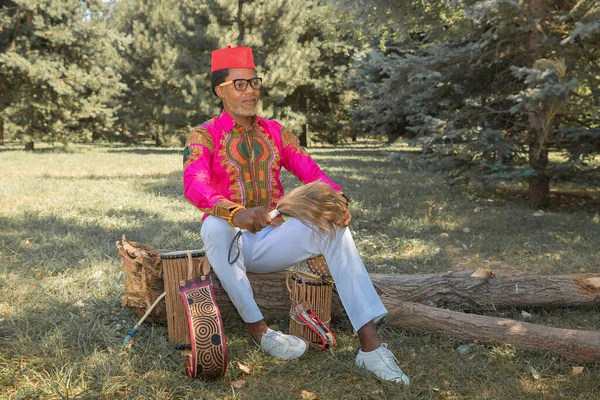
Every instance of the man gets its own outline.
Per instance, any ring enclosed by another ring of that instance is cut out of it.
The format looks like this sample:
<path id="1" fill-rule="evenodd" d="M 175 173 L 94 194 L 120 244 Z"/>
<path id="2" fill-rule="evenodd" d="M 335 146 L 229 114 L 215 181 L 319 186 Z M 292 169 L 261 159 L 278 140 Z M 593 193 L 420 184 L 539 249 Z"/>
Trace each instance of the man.
<path id="1" fill-rule="evenodd" d="M 304 183 L 319 181 L 327 183 L 335 190 L 342 191 L 318 166 L 299 144 L 295 136 L 276 121 L 263 119 L 256 115 L 263 80 L 256 75 L 251 48 L 244 47 L 227 48 L 212 52 L 211 82 L 213 91 L 223 102 L 223 112 L 191 131 L 184 152 L 184 196 L 204 213 L 201 234 L 211 266 L 246 324 L 255 341 L 268 354 L 279 359 L 295 359 L 306 353 L 307 345 L 303 339 L 269 330 L 255 301 L 246 273 L 268 273 L 282 270 L 296 263 L 323 253 L 327 262 L 343 304 L 353 326 L 357 330 L 362 348 L 356 358 L 356 365 L 365 368 L 379 378 L 409 385 L 409 379 L 400 369 L 391 351 L 381 343 L 373 322 L 388 313 L 374 289 L 354 243 L 348 225 L 352 217 L 346 207 L 344 222 L 336 231 L 334 236 L 320 234 L 296 219 L 285 222 L 280 218 L 271 219 L 267 211 L 274 209 L 283 192 L 280 176 L 281 167 L 286 168 Z M 240 256 L 233 263 L 229 263 L 229 247 L 240 227 L 246 230 L 239 239 Z"/>

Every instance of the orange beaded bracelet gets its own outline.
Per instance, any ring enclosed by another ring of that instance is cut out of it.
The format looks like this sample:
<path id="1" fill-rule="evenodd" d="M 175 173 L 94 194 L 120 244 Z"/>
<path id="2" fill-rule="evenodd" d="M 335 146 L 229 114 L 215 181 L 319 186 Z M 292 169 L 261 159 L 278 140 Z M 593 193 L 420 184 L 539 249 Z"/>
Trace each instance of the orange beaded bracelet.
<path id="1" fill-rule="evenodd" d="M 232 227 L 236 227 L 235 226 L 233 223 L 233 218 L 234 216 L 237 212 L 242 210 L 246 210 L 246 208 L 245 207 L 240 205 L 241 206 L 237 206 L 232 210 L 231 210 L 229 215 L 227 219 L 227 221 Z"/>

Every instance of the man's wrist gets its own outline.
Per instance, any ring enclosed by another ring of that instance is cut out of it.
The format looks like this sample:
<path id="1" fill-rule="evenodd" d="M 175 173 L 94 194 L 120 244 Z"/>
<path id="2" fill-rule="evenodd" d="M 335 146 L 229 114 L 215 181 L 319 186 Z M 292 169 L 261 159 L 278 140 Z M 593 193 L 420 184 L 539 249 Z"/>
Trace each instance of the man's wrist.
<path id="1" fill-rule="evenodd" d="M 243 210 L 247 210 L 246 209 L 244 206 L 238 205 L 230 210 L 229 217 L 228 215 L 227 221 L 232 227 L 236 227 L 235 226 L 233 223 L 233 219 L 236 213 Z"/>

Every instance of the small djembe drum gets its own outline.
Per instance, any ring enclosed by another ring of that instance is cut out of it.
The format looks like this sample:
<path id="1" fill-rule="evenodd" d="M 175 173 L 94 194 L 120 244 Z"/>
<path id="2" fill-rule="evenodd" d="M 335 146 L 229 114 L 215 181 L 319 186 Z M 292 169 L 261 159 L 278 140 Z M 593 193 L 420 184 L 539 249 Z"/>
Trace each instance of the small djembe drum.
<path id="1" fill-rule="evenodd" d="M 308 267 L 313 273 L 301 271 L 289 271 L 287 279 L 287 285 L 291 301 L 289 334 L 305 338 L 313 348 L 320 350 L 327 348 L 335 344 L 335 338 L 330 330 L 333 283 L 328 267 L 323 256 L 318 256 L 307 260 Z"/>
<path id="2" fill-rule="evenodd" d="M 210 264 L 202 251 L 178 251 L 162 254 L 164 283 L 166 293 L 168 328 L 169 338 L 174 342 L 180 345 L 185 361 L 187 376 L 191 378 L 200 377 L 215 377 L 222 376 L 227 368 L 227 353 L 226 340 L 221 315 L 217 305 L 210 275 Z"/>

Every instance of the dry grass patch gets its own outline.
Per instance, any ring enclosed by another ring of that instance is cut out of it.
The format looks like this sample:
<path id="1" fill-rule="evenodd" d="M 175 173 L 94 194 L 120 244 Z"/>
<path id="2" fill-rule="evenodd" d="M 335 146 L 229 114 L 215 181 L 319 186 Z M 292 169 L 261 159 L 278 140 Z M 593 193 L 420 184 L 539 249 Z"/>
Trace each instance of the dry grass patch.
<path id="1" fill-rule="evenodd" d="M 167 339 L 166 326 L 143 325 L 129 348 L 119 347 L 124 336 L 135 323 L 133 313 L 120 307 L 124 284 L 114 244 L 124 233 L 131 240 L 149 243 L 160 249 L 199 249 L 200 214 L 182 198 L 181 153 L 173 149 L 73 146 L 69 152 L 37 151 L 31 154 L 6 145 L 0 153 L 0 279 L 0 398 L 15 399 L 199 399 L 299 399 L 304 390 L 325 399 L 544 399 L 549 398 L 600 399 L 599 364 L 568 363 L 549 354 L 519 351 L 509 346 L 467 343 L 428 332 L 410 333 L 382 324 L 378 329 L 414 382 L 410 389 L 380 382 L 353 367 L 358 341 L 347 320 L 335 322 L 338 346 L 327 352 L 311 352 L 298 361 L 282 362 L 270 359 L 256 349 L 236 315 L 225 316 L 230 365 L 224 379 L 212 381 L 186 379 L 180 356 Z M 526 206 L 523 186 L 507 184 L 500 189 L 447 185 L 444 176 L 406 168 L 388 161 L 389 151 L 412 152 L 401 144 L 385 148 L 352 146 L 310 150 L 318 161 L 352 198 L 353 234 L 369 271 L 389 273 L 430 273 L 487 266 L 499 274 L 565 274 L 600 271 L 598 188 L 560 185 L 553 195 L 558 204 L 540 216 Z M 600 330 L 599 308 L 591 309 L 529 310 L 535 323 L 578 329 Z M 505 310 L 494 315 L 520 319 L 520 310 Z M 289 188 L 295 185 L 293 176 L 286 174 L 283 182 Z M 288 321 L 269 321 L 285 331 Z M 467 354 L 458 355 L 460 345 L 468 345 Z M 237 363 L 249 367 L 249 373 L 242 371 Z M 573 367 L 584 367 L 577 375 Z"/>

